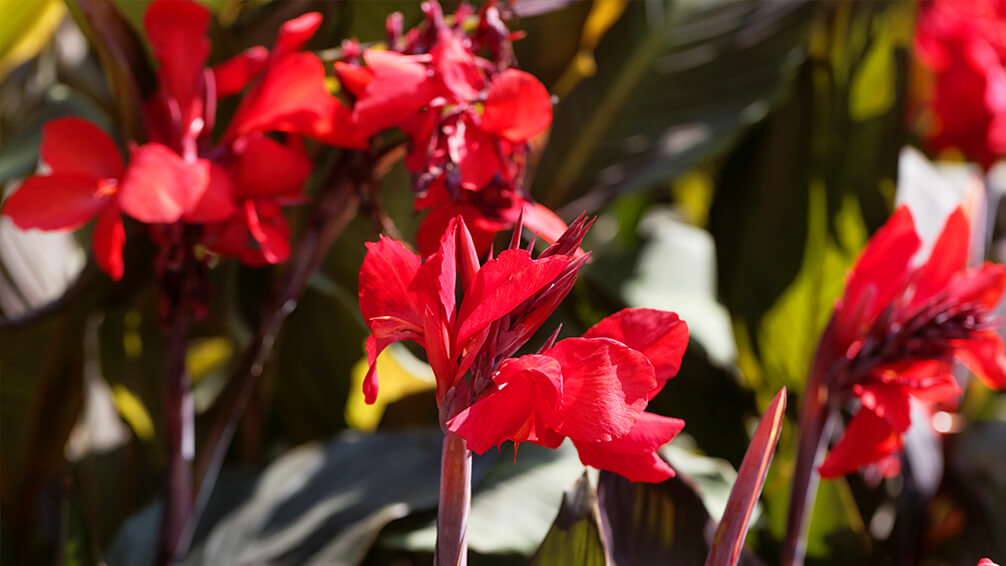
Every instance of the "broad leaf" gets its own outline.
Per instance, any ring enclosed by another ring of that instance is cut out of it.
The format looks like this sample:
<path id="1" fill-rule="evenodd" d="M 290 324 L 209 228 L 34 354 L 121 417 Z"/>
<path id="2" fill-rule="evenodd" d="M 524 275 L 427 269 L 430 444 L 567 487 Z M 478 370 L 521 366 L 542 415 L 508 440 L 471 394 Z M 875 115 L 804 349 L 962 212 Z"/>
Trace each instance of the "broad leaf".
<path id="1" fill-rule="evenodd" d="M 552 526 L 531 562 L 533 566 L 602 566 L 607 565 L 605 547 L 599 524 L 596 497 L 590 484 L 586 471 L 574 486 L 565 493 L 557 516 Z"/>

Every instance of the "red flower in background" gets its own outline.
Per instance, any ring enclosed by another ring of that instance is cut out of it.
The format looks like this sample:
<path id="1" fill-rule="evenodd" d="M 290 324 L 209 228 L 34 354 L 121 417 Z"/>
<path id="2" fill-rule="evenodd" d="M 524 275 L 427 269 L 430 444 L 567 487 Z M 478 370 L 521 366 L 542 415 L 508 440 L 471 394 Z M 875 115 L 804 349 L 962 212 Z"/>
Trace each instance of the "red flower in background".
<path id="1" fill-rule="evenodd" d="M 954 358 L 963 362 L 988 386 L 997 389 L 1006 387 L 1006 348 L 995 327 L 998 323 L 991 313 L 1006 289 L 1006 266 L 987 263 L 978 268 L 966 268 L 969 233 L 968 221 L 960 208 L 950 215 L 926 262 L 913 262 L 921 245 L 909 208 L 902 206 L 871 239 L 848 276 L 845 293 L 836 306 L 815 358 L 815 367 L 823 371 L 833 400 L 858 400 L 861 405 L 820 468 L 821 477 L 837 477 L 872 463 L 879 463 L 887 476 L 899 470 L 897 455 L 903 445 L 903 435 L 910 425 L 909 400 L 911 396 L 927 405 L 956 404 L 960 389 L 951 371 Z"/>
<path id="2" fill-rule="evenodd" d="M 53 173 L 31 177 L 6 202 L 3 210 L 19 227 L 49 230 L 72 230 L 98 215 L 93 246 L 98 265 L 116 280 L 123 275 L 122 249 L 125 237 L 119 211 L 150 226 L 151 234 L 164 250 L 177 243 L 179 231 L 165 227 L 180 222 L 203 225 L 202 240 L 211 250 L 254 266 L 285 261 L 289 255 L 289 229 L 281 206 L 304 201 L 301 192 L 312 166 L 301 145 L 299 135 L 346 147 L 366 147 L 366 138 L 355 134 L 349 123 L 349 110 L 328 91 L 323 64 L 315 55 L 299 51 L 321 23 L 321 15 L 312 12 L 283 24 L 271 51 L 257 46 L 209 71 L 205 66 L 211 48 L 206 36 L 211 16 L 206 6 L 186 0 L 154 0 L 144 14 L 144 25 L 158 63 L 158 89 L 145 105 L 149 143 L 131 146 L 129 164 L 125 166 L 113 140 L 90 122 L 74 118 L 56 120 L 45 127 L 41 155 Z M 247 89 L 220 143 L 210 141 L 218 99 Z M 286 144 L 265 136 L 270 132 L 286 132 Z"/>
<path id="3" fill-rule="evenodd" d="M 75 230 L 93 218 L 98 218 L 93 237 L 92 246 L 95 258 L 103 270 L 115 279 L 121 278 L 123 273 L 122 249 L 125 241 L 125 235 L 118 199 L 119 184 L 125 168 L 123 160 L 115 143 L 105 132 L 90 122 L 77 118 L 63 118 L 48 122 L 44 127 L 40 152 L 42 161 L 50 167 L 51 173 L 31 176 L 4 202 L 3 211 L 20 229 L 61 230 Z"/>
<path id="4" fill-rule="evenodd" d="M 360 276 L 360 308 L 372 333 L 366 344 L 370 369 L 363 389 L 369 403 L 377 394 L 376 358 L 393 341 L 412 340 L 424 348 L 437 380 L 437 397 L 445 427 L 465 439 L 470 449 L 480 453 L 507 440 L 532 442 L 555 448 L 567 437 L 573 441 L 584 464 L 611 470 L 637 481 L 662 481 L 675 473 L 655 452 L 683 428 L 683 421 L 644 412 L 647 404 L 678 369 L 687 341 L 687 327 L 674 313 L 644 309 L 628 309 L 607 318 L 580 337 L 555 342 L 555 335 L 538 354 L 511 357 L 540 327 L 568 293 L 588 255 L 574 256 L 589 225 L 582 217 L 537 258 L 515 246 L 520 232 L 514 234 L 510 248 L 480 266 L 474 244 L 463 218 L 452 218 L 436 252 L 424 261 L 397 242 L 385 238 L 369 245 Z M 460 289 L 460 303 L 454 298 Z"/>
<path id="5" fill-rule="evenodd" d="M 934 0 L 923 5 L 915 36 L 916 53 L 932 74 L 933 81 L 931 98 L 928 102 L 935 124 L 925 135 L 927 143 L 935 151 L 957 149 L 986 169 L 1006 153 L 1006 0 Z"/>
<path id="6" fill-rule="evenodd" d="M 496 54 L 509 53 L 509 33 L 502 25 L 496 7 L 487 4 L 474 31 L 466 34 L 462 24 L 472 9 L 462 3 L 452 26 L 445 23 L 439 4 L 430 1 L 423 4 L 427 19 L 424 26 L 413 30 L 404 38 L 390 37 L 388 51 L 364 50 L 361 62 L 336 62 L 336 73 L 345 89 L 353 96 L 352 122 L 366 136 L 397 126 L 411 138 L 411 148 L 405 164 L 414 175 L 414 187 L 417 194 L 416 209 L 431 209 L 419 230 L 418 240 L 421 253 L 431 254 L 450 219 L 461 214 L 472 229 L 478 251 L 488 250 L 488 243 L 498 231 L 512 227 L 523 210 L 526 227 L 552 242 L 565 230 L 565 224 L 547 208 L 533 204 L 520 187 L 528 151 L 528 142 L 549 128 L 552 118 L 552 103 L 546 88 L 532 74 L 506 67 L 510 61 L 492 62 L 475 54 L 484 46 Z M 394 28 L 393 18 L 389 20 L 389 30 Z"/>

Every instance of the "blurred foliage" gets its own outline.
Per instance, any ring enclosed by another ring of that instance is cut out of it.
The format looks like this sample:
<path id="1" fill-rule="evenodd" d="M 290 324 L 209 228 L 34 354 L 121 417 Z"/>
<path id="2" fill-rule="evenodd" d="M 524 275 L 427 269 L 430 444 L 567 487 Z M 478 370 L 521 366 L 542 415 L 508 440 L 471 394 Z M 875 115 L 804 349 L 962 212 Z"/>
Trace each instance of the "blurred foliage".
<path id="1" fill-rule="evenodd" d="M 524 445 L 477 458 L 471 529 L 472 564 L 601 564 L 606 550 L 620 563 L 655 563 L 669 553 L 685 564 L 700 561 L 745 450 L 756 420 L 782 385 L 790 388 L 789 416 L 795 416 L 807 367 L 846 271 L 867 238 L 892 210 L 900 152 L 908 140 L 904 122 L 915 3 L 897 0 L 817 2 L 609 0 L 525 2 L 513 24 L 527 36 L 514 45 L 521 67 L 539 77 L 558 98 L 550 139 L 538 141 L 531 194 L 568 218 L 585 210 L 599 217 L 585 245 L 596 258 L 542 334 L 560 324 L 570 336 L 625 305 L 677 310 L 688 321 L 693 337 L 680 372 L 650 405 L 652 411 L 686 419 L 686 434 L 663 451 L 681 475 L 667 484 L 644 487 L 603 472 L 594 493 L 569 445 L 555 452 Z M 150 275 L 152 245 L 131 225 L 124 280 L 114 285 L 82 261 L 81 236 L 25 241 L 0 219 L 0 563 L 143 564 L 151 560 L 163 466 L 162 389 L 166 345 Z M 421 377 L 428 368 L 404 347 L 382 357 L 382 406 L 364 406 L 359 392 L 365 330 L 356 302 L 357 272 L 376 225 L 361 213 L 337 241 L 283 329 L 225 460 L 224 472 L 202 515 L 187 563 L 324 561 L 343 564 L 429 563 L 439 460 L 436 406 Z M 137 110 L 151 85 L 151 58 L 140 28 L 145 1 L 68 0 L 64 18 L 60 2 L 0 2 L 0 151 L 0 191 L 7 193 L 36 166 L 43 123 L 61 115 L 93 119 L 119 140 L 143 138 Z M 944 479 L 933 497 L 922 497 L 911 475 L 874 486 L 857 479 L 822 483 L 808 540 L 808 564 L 880 563 L 900 551 L 924 564 L 974 564 L 978 554 L 1005 555 L 1003 450 L 1004 395 L 969 391 L 958 434 L 948 435 Z M 198 434 L 215 418 L 220 398 L 283 268 L 257 270 L 222 264 L 213 270 L 215 293 L 209 318 L 194 328 L 187 358 L 195 386 Z M 420 19 L 418 1 L 282 2 L 213 0 L 213 63 L 254 44 L 270 44 L 282 21 L 316 8 L 326 21 L 308 47 L 324 52 L 348 37 L 381 42 L 387 13 L 402 10 L 407 25 Z M 785 425 L 748 540 L 748 562 L 777 563 L 797 436 L 792 417 Z M 418 226 L 407 173 L 399 162 L 380 181 L 382 208 L 407 239 Z M 308 190 L 316 193 L 334 154 L 311 144 L 318 167 Z M 122 435 L 105 434 L 102 407 L 114 407 Z M 880 529 L 885 508 L 919 520 Z M 302 227 L 306 212 L 295 208 L 290 219 Z"/>

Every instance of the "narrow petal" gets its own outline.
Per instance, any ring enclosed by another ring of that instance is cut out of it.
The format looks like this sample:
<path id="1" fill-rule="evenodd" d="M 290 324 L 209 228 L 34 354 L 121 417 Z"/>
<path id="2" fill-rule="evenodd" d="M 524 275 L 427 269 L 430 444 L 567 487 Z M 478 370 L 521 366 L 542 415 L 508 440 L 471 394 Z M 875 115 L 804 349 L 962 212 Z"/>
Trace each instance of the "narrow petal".
<path id="1" fill-rule="evenodd" d="M 957 208 L 948 218 L 928 260 L 915 272 L 914 279 L 916 289 L 913 298 L 913 303 L 919 303 L 944 289 L 956 273 L 964 268 L 967 260 L 970 230 L 966 216 L 961 208 Z"/>
<path id="2" fill-rule="evenodd" d="M 359 286 L 359 301 L 364 320 L 369 326 L 372 318 L 392 316 L 408 322 L 419 328 L 424 327 L 424 316 L 415 303 L 410 287 L 417 274 L 421 264 L 420 258 L 409 250 L 400 242 L 382 236 L 378 242 L 367 243 L 367 252 L 360 269 Z"/>
<path id="3" fill-rule="evenodd" d="M 465 290 L 464 297 L 458 315 L 459 325 L 457 340 L 462 345 L 469 337 L 510 312 L 554 280 L 563 271 L 570 260 L 564 256 L 555 256 L 534 261 L 525 250 L 504 250 L 499 256 L 483 265 L 475 277 L 470 288 Z"/>
<path id="4" fill-rule="evenodd" d="M 910 408 L 908 392 L 905 387 L 895 383 L 873 381 L 863 385 L 858 385 L 853 388 L 865 408 L 871 411 L 879 417 L 886 420 L 897 433 L 904 433 L 910 425 Z"/>
<path id="5" fill-rule="evenodd" d="M 149 143 L 134 149 L 130 164 L 124 176 L 118 192 L 118 200 L 123 212 L 144 223 L 171 223 L 180 219 L 184 213 L 195 208 L 209 186 L 209 161 L 201 159 L 193 163 L 187 162 L 166 146 L 155 143 Z"/>
<path id="6" fill-rule="evenodd" d="M 1006 288 L 1006 265 L 987 262 L 977 269 L 967 269 L 956 273 L 945 289 L 946 294 L 954 297 L 959 303 L 975 303 L 990 310 L 995 308 L 999 303 Z"/>
<path id="7" fill-rule="evenodd" d="M 439 239 L 446 227 L 452 219 L 459 216 L 463 218 L 466 225 L 470 227 L 469 232 L 475 250 L 481 253 L 487 251 L 498 230 L 488 230 L 481 227 L 483 223 L 476 221 L 484 214 L 479 210 L 471 205 L 452 202 L 446 202 L 437 206 L 428 212 L 421 223 L 416 236 L 417 247 L 422 254 L 427 255 L 434 253 L 439 245 Z"/>
<path id="8" fill-rule="evenodd" d="M 623 437 L 607 442 L 589 442 L 573 441 L 583 464 L 617 473 L 632 481 L 655 483 L 674 477 L 675 471 L 656 453 L 659 448 L 673 439 L 684 428 L 684 421 L 644 412 L 636 425 Z"/>
<path id="9" fill-rule="evenodd" d="M 148 7 L 144 15 L 144 26 L 156 58 L 160 64 L 159 74 L 170 94 L 177 99 L 184 112 L 202 92 L 199 91 L 203 78 L 203 69 L 209 53 L 210 43 L 206 37 L 211 15 L 206 7 L 196 2 L 181 0 L 155 0 Z"/>
<path id="10" fill-rule="evenodd" d="M 529 140 L 546 130 L 552 121 L 552 106 L 550 96 L 542 83 L 529 73 L 514 69 L 508 69 L 494 79 L 488 93 L 482 117 L 482 129 L 517 143 Z"/>
<path id="11" fill-rule="evenodd" d="M 436 307 L 436 315 L 446 323 L 453 325 L 456 306 L 457 254 L 456 248 L 457 240 L 457 232 L 460 221 L 460 217 L 454 217 L 448 224 L 441 237 L 438 249 L 428 257 L 418 271 L 417 275 L 410 286 L 410 290 L 418 296 L 422 302 L 431 307 Z"/>
<path id="12" fill-rule="evenodd" d="M 272 52 L 274 57 L 278 58 L 290 52 L 300 51 L 321 25 L 323 18 L 320 12 L 309 12 L 288 21 L 281 25 Z"/>
<path id="13" fill-rule="evenodd" d="M 50 166 L 54 173 L 86 176 L 96 180 L 102 178 L 120 178 L 124 168 L 123 160 L 117 146 L 110 136 L 92 122 L 80 118 L 68 117 L 49 121 L 43 127 L 42 142 L 40 150 L 41 159 Z"/>
<path id="14" fill-rule="evenodd" d="M 909 264 L 921 243 L 915 231 L 913 218 L 907 206 L 901 206 L 870 239 L 848 276 L 845 292 L 842 301 L 842 311 L 836 315 L 836 338 L 840 344 L 848 344 L 861 325 L 873 319 L 893 298 L 903 287 L 909 272 Z"/>
<path id="15" fill-rule="evenodd" d="M 563 379 L 562 404 L 558 414 L 558 422 L 550 425 L 558 432 L 575 440 L 592 442 L 609 441 L 627 434 L 637 422 L 646 407 L 649 395 L 656 383 L 652 366 L 643 355 L 614 340 L 602 338 L 572 338 L 561 341 L 541 354 L 557 360 L 561 366 Z"/>
<path id="16" fill-rule="evenodd" d="M 124 272 L 124 264 L 122 254 L 125 242 L 125 232 L 120 212 L 115 206 L 109 206 L 99 215 L 92 238 L 92 248 L 96 261 L 103 271 L 115 280 L 120 280 Z"/>
<path id="17" fill-rule="evenodd" d="M 78 228 L 96 215 L 112 201 L 108 196 L 99 195 L 98 186 L 94 178 L 77 174 L 59 173 L 53 175 L 28 177 L 3 203 L 2 213 L 7 216 L 21 229 L 61 230 L 73 230 Z"/>
<path id="18" fill-rule="evenodd" d="M 622 310 L 604 319 L 584 333 L 583 338 L 609 338 L 618 341 L 643 354 L 653 365 L 657 382 L 657 386 L 650 396 L 651 399 L 663 386 L 666 381 L 676 375 L 688 343 L 688 328 L 686 323 L 678 318 L 676 313 L 651 309 L 638 308 Z"/>
<path id="19" fill-rule="evenodd" d="M 256 198 L 298 195 L 302 192 L 304 183 L 311 173 L 312 163 L 304 153 L 286 146 L 270 138 L 260 135 L 248 136 L 244 149 L 236 161 L 236 179 L 240 195 L 244 198 Z"/>
<path id="20" fill-rule="evenodd" d="M 213 67 L 212 71 L 214 76 L 217 98 L 225 98 L 241 92 L 264 68 L 269 57 L 269 51 L 261 46 L 254 46 L 223 62 Z"/>
<path id="21" fill-rule="evenodd" d="M 523 226 L 529 229 L 542 239 L 551 244 L 558 240 L 565 232 L 568 228 L 567 224 L 550 209 L 539 203 L 526 203 L 522 204 L 524 213 L 523 220 Z M 576 256 L 578 257 L 584 253 L 582 250 L 577 250 Z"/>
<path id="22" fill-rule="evenodd" d="M 892 427 L 888 421 L 878 416 L 869 409 L 861 408 L 851 420 L 842 436 L 829 453 L 818 470 L 822 478 L 835 478 L 854 472 L 861 467 L 881 460 L 900 450 L 903 444 L 901 437 Z"/>
<path id="23" fill-rule="evenodd" d="M 1001 336 L 993 329 L 974 333 L 972 339 L 956 341 L 954 353 L 979 379 L 989 387 L 996 390 L 1006 388 L 1006 347 Z"/>

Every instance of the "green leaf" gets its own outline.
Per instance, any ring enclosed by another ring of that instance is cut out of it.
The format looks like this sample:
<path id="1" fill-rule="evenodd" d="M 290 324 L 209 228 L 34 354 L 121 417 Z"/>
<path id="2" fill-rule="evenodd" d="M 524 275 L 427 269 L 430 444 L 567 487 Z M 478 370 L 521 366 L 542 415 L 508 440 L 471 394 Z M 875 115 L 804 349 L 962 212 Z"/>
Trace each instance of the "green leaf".
<path id="1" fill-rule="evenodd" d="M 624 14 L 607 33 L 597 48 L 597 74 L 585 80 L 557 106 L 552 135 L 537 172 L 532 192 L 553 208 L 591 190 L 590 198 L 572 207 L 576 209 L 594 209 L 617 192 L 646 188 L 684 172 L 708 153 L 724 149 L 740 128 L 761 118 L 782 92 L 805 38 L 812 11 L 811 3 L 766 3 L 723 0 L 714 2 L 629 2 Z"/>
<path id="2" fill-rule="evenodd" d="M 590 566 L 603 566 L 607 564 L 605 548 L 599 524 L 596 498 L 585 471 L 574 486 L 564 494 L 561 506 L 553 524 L 531 562 L 532 566 L 573 566 L 577 565 Z"/>

